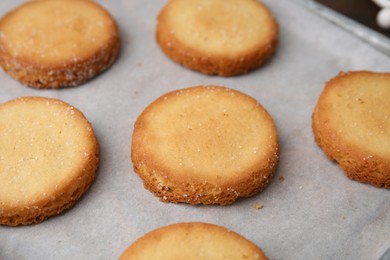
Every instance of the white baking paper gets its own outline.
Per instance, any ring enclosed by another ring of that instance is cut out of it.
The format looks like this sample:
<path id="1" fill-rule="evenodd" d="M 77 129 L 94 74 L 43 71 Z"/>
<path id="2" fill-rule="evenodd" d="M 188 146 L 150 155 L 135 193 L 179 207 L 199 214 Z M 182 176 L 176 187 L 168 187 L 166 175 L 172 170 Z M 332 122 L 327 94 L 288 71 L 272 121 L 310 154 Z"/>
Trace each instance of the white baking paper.
<path id="1" fill-rule="evenodd" d="M 348 180 L 338 165 L 328 160 L 314 141 L 311 126 L 311 114 L 325 82 L 341 71 L 356 70 L 390 71 L 390 59 L 382 53 L 309 10 L 298 1 L 278 0 L 264 0 L 280 24 L 280 44 L 276 54 L 261 68 L 246 75 L 227 78 L 204 75 L 187 69 L 173 62 L 162 53 L 155 41 L 156 16 L 166 1 L 160 0 L 100 0 L 116 19 L 120 27 L 122 50 L 120 58 L 110 69 L 80 87 L 58 90 L 37 90 L 23 86 L 1 70 L 0 75 L 0 103 L 22 96 L 42 96 L 58 98 L 80 109 L 93 125 L 100 144 L 101 161 L 96 180 L 89 190 L 73 208 L 38 225 L 15 227 L 0 226 L 0 259 L 117 259 L 128 246 L 143 234 L 159 227 L 178 222 L 200 221 L 221 225 L 237 232 L 261 247 L 270 259 L 377 259 L 390 245 L 390 191 Z M 240 200 L 229 206 L 193 206 L 185 204 L 169 204 L 160 202 L 152 193 L 144 189 L 142 180 L 134 173 L 130 159 L 130 149 L 133 125 L 137 117 L 148 104 L 166 92 L 199 84 L 217 84 L 236 89 L 254 97 L 264 106 L 273 117 L 278 129 L 280 145 L 280 160 L 276 176 L 267 189 L 254 197 Z M 0 7 L 1 15 L 22 3 L 22 0 L 1 0 Z M 256 210 L 257 203 L 265 205 L 262 209 Z M 286 180 L 280 181 L 282 175 Z"/>

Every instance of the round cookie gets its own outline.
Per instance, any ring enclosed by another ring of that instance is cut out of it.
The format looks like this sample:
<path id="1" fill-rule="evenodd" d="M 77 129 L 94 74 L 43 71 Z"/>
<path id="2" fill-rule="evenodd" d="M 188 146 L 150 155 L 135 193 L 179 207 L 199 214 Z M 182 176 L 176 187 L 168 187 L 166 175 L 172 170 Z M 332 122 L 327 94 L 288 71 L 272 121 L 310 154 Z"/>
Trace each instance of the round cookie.
<path id="1" fill-rule="evenodd" d="M 223 76 L 231 76 L 245 73 L 262 65 L 267 58 L 273 54 L 277 46 L 278 38 L 278 26 L 273 16 L 266 6 L 256 0 L 179 0 L 170 0 L 159 14 L 156 33 L 156 39 L 163 52 L 173 60 L 189 68 L 208 74 L 215 74 Z"/>
<path id="2" fill-rule="evenodd" d="M 218 204 L 223 205 L 233 203 L 238 197 L 249 197 L 264 189 L 271 180 L 274 174 L 278 159 L 278 141 L 276 128 L 271 117 L 263 107 L 254 99 L 238 91 L 218 86 L 198 86 L 168 93 L 159 98 L 147 107 L 135 122 L 132 142 L 131 157 L 135 170 L 143 180 L 145 187 L 153 192 L 164 202 L 183 202 L 193 204 Z"/>
<path id="3" fill-rule="evenodd" d="M 315 140 L 330 160 L 335 160 L 340 166 L 348 177 L 354 180 L 379 187 L 390 188 L 390 73 L 378 73 L 366 71 L 355 71 L 353 72 L 341 73 L 327 83 L 319 98 L 312 117 L 312 124 Z"/>
<path id="4" fill-rule="evenodd" d="M 38 0 L 28 2 L 18 7 L 4 16 L 0 21 L 0 66 L 14 78 L 26 85 L 36 88 L 55 88 L 75 86 L 85 82 L 112 65 L 120 52 L 120 42 L 117 24 L 109 13 L 94 1 L 86 0 Z"/>
<path id="5" fill-rule="evenodd" d="M 89 187 L 94 179 L 96 170 L 98 166 L 98 144 L 92 126 L 79 110 L 57 99 L 38 97 L 23 97 L 0 104 L 0 224 L 12 226 L 24 224 L 40 223 L 48 217 L 58 214 L 75 203 Z"/>
<path id="6" fill-rule="evenodd" d="M 261 249 L 250 241 L 238 234 L 223 227 L 211 224 L 195 222 L 193 223 L 180 223 L 162 227 L 148 233 L 136 241 L 120 256 L 120 260 L 135 259 L 141 260 L 154 259 L 166 260 L 177 259 L 213 259 L 217 260 L 221 259 L 231 259 L 238 260 L 243 259 L 264 260 L 268 259 Z"/>

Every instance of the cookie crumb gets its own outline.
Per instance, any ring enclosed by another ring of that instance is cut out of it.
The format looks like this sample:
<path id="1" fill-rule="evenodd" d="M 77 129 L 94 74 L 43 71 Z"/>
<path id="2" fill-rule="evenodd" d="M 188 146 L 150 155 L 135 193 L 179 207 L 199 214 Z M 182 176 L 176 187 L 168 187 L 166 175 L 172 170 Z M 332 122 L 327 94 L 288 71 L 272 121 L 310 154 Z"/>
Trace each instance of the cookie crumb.
<path id="1" fill-rule="evenodd" d="M 281 183 L 282 182 L 286 179 L 282 176 L 279 176 L 278 179 Z"/>
<path id="2" fill-rule="evenodd" d="M 265 206 L 262 204 L 258 203 L 257 202 L 255 206 L 256 210 L 259 210 L 263 208 Z"/>

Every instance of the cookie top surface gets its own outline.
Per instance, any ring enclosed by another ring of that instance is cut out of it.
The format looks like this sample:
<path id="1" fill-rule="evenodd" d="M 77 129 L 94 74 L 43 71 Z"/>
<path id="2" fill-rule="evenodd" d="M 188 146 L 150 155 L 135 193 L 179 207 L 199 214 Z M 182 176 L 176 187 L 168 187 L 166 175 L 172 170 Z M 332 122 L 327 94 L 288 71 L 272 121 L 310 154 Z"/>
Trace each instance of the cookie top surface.
<path id="1" fill-rule="evenodd" d="M 332 133 L 333 138 L 340 139 L 366 153 L 390 159 L 390 73 L 376 73 L 364 71 L 342 73 L 328 82 L 319 99 L 316 110 L 316 121 L 324 123 L 324 128 L 320 129 L 323 133 L 327 132 Z"/>
<path id="2" fill-rule="evenodd" d="M 172 36 L 190 51 L 197 51 L 202 54 L 211 55 L 218 55 L 226 57 L 232 56 L 234 57 L 247 54 L 263 48 L 273 42 L 277 36 L 277 24 L 270 12 L 264 5 L 255 0 L 197 0 L 193 1 L 181 0 L 172 0 L 164 7 L 159 16 L 158 30 L 168 30 Z"/>
<path id="3" fill-rule="evenodd" d="M 62 190 L 75 180 L 82 177 L 91 157 L 97 153 L 97 142 L 92 127 L 82 113 L 75 108 L 59 100 L 40 97 L 24 97 L 0 104 L 0 206 L 7 208 L 25 207 L 48 197 L 58 195 L 57 193 Z"/>
<path id="4" fill-rule="evenodd" d="M 39 0 L 25 3 L 4 16 L 0 22 L 0 45 L 1 51 L 17 59 L 22 63 L 30 63 L 42 66 L 60 66 L 67 63 L 87 59 L 94 55 L 97 51 L 106 45 L 109 40 L 117 34 L 117 26 L 115 22 L 108 12 L 96 3 L 88 0 Z"/>
<path id="5" fill-rule="evenodd" d="M 277 134 L 275 126 L 271 117 L 263 107 L 254 99 L 238 91 L 223 87 L 213 86 L 198 86 L 190 88 L 174 91 L 164 95 L 148 106 L 136 121 L 133 135 L 132 154 L 134 163 L 146 164 L 150 170 L 154 170 L 168 179 L 179 179 L 183 181 L 194 182 L 206 181 L 210 183 L 234 183 L 249 176 L 260 169 L 268 168 L 270 163 L 277 154 Z"/>
<path id="6" fill-rule="evenodd" d="M 201 223 L 180 223 L 160 228 L 148 233 L 139 239 L 126 250 L 120 258 L 121 260 L 132 259 L 224 259 L 267 259 L 261 249 L 251 242 L 238 234 L 225 228 L 211 224 Z"/>

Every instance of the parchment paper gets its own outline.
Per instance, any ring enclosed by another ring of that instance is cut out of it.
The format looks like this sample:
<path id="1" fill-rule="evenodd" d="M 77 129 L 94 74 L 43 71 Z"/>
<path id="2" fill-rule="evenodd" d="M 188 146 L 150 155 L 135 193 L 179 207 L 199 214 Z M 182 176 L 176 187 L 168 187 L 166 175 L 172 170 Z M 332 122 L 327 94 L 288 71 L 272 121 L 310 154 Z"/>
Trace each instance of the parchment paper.
<path id="1" fill-rule="evenodd" d="M 325 82 L 342 70 L 361 70 L 390 71 L 390 59 L 372 47 L 307 9 L 297 1 L 279 0 L 264 0 L 279 21 L 280 29 L 280 43 L 276 55 L 261 68 L 246 75 L 229 78 L 203 75 L 180 66 L 168 59 L 159 49 L 154 38 L 156 16 L 166 1 L 122 0 L 110 1 L 98 1 L 111 12 L 119 24 L 123 46 L 121 56 L 114 66 L 93 80 L 79 87 L 60 90 L 37 90 L 23 86 L 2 71 L 0 73 L 0 103 L 22 96 L 43 96 L 59 98 L 80 109 L 92 123 L 100 143 L 101 161 L 96 180 L 89 190 L 75 206 L 63 214 L 49 219 L 40 224 L 15 228 L 0 226 L 0 259 L 117 259 L 128 246 L 143 234 L 159 227 L 178 222 L 202 221 L 224 226 L 239 233 L 259 245 L 271 259 L 377 259 L 390 245 L 390 191 L 348 180 L 338 165 L 329 161 L 314 142 L 311 127 L 311 114 Z M 251 198 L 241 200 L 230 206 L 197 206 L 163 203 L 143 187 L 143 183 L 133 170 L 130 158 L 130 148 L 133 125 L 137 117 L 148 104 L 166 92 L 199 84 L 218 84 L 239 90 L 256 98 L 274 118 L 278 129 L 281 155 L 276 177 L 265 191 Z M 1 15 L 20 4 L 21 0 L 1 0 L 0 5 Z M 255 210 L 256 202 L 265 205 L 261 210 Z M 284 181 L 277 180 L 281 176 L 285 177 Z"/>

